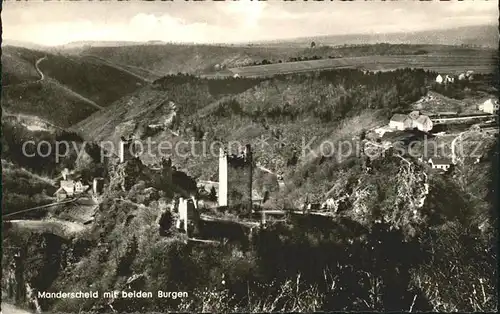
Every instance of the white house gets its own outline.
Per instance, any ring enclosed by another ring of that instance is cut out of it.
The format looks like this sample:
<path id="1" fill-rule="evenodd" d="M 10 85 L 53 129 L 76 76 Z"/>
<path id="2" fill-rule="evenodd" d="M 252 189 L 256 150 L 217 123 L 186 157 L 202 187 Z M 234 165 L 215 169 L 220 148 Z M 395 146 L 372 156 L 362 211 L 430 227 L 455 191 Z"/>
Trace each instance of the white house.
<path id="1" fill-rule="evenodd" d="M 466 78 L 470 81 L 471 79 L 472 81 L 474 77 L 473 75 L 474 71 L 470 70 L 465 73 Z"/>
<path id="2" fill-rule="evenodd" d="M 87 185 L 83 185 L 81 181 L 74 182 L 76 181 L 73 180 L 61 180 L 60 182 L 61 186 L 60 187 L 54 194 L 56 197 L 58 202 L 59 201 L 63 200 L 68 197 L 72 197 L 78 194 L 80 194 L 86 191 L 89 186 Z"/>
<path id="3" fill-rule="evenodd" d="M 497 114 L 499 110 L 499 104 L 498 100 L 488 99 L 483 104 L 479 105 L 479 109 L 483 111 L 484 112 L 491 114 Z"/>
<path id="4" fill-rule="evenodd" d="M 445 171 L 449 170 L 450 167 L 452 163 L 450 158 L 442 157 L 434 157 L 429 159 L 429 163 L 433 169 L 436 169 Z"/>
<path id="5" fill-rule="evenodd" d="M 407 115 L 401 114 L 394 114 L 389 123 L 389 127 L 399 130 L 411 129 L 413 124 L 412 119 L 410 119 Z"/>
<path id="6" fill-rule="evenodd" d="M 420 115 L 416 120 L 413 120 L 413 126 L 419 130 L 423 132 L 428 132 L 433 128 L 433 124 L 431 120 L 428 116 L 424 115 Z"/>
<path id="7" fill-rule="evenodd" d="M 435 79 L 436 83 L 442 84 L 453 83 L 455 79 L 453 76 L 447 75 L 442 76 L 444 75 L 439 74 Z"/>

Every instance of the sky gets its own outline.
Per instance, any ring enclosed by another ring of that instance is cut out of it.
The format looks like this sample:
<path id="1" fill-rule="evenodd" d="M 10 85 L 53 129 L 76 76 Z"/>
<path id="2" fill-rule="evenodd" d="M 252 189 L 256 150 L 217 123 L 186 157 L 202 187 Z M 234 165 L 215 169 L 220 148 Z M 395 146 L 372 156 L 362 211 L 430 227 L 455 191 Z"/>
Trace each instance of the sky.
<path id="1" fill-rule="evenodd" d="M 246 0 L 232 1 L 185 1 L 181 0 L 145 2 L 141 1 L 53 1 L 45 2 L 40 0 L 18 1 L 11 0 L 3 3 L 2 16 L 3 38 L 45 45 L 59 45 L 77 41 L 143 41 L 158 40 L 168 42 L 213 43 L 230 43 L 344 34 L 388 33 L 451 28 L 474 25 L 498 25 L 498 0 L 474 0 L 442 2 L 438 1 L 423 2 L 410 0 L 386 1 L 357 1 L 351 2 L 329 1 L 287 1 L 279 0 L 257 1 Z"/>

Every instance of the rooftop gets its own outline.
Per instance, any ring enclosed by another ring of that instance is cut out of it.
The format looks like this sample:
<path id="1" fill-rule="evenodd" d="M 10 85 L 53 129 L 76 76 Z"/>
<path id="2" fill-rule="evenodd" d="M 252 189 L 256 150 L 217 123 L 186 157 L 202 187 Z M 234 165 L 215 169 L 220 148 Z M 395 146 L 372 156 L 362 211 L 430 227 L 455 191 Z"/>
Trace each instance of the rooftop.
<path id="1" fill-rule="evenodd" d="M 394 114 L 391 119 L 391 121 L 402 122 L 403 122 L 408 119 L 408 116 L 404 114 Z"/>
<path id="2" fill-rule="evenodd" d="M 451 158 L 445 157 L 432 157 L 430 160 L 433 164 L 438 165 L 450 165 L 452 163 Z"/>
<path id="3" fill-rule="evenodd" d="M 426 122 L 427 119 L 429 119 L 429 117 L 425 115 L 420 115 L 416 120 L 417 122 L 422 123 Z"/>

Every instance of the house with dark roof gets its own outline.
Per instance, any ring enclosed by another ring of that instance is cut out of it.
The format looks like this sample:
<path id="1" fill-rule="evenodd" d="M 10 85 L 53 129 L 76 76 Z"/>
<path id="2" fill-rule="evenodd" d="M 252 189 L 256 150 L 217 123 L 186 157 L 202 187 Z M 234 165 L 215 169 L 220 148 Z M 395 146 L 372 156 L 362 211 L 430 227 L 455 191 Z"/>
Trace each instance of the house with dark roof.
<path id="1" fill-rule="evenodd" d="M 429 159 L 429 163 L 433 169 L 443 170 L 444 171 L 448 171 L 451 166 L 452 162 L 452 161 L 450 158 L 446 157 L 433 157 Z"/>
<path id="2" fill-rule="evenodd" d="M 389 125 L 391 128 L 399 130 L 411 129 L 413 124 L 412 120 L 408 115 L 402 114 L 394 114 L 390 120 Z"/>
<path id="3" fill-rule="evenodd" d="M 60 182 L 61 186 L 60 187 L 54 194 L 55 197 L 56 195 L 57 201 L 61 201 L 69 197 L 73 197 L 74 196 L 82 193 L 86 191 L 89 187 L 89 185 L 84 185 L 81 181 L 77 181 L 71 180 L 67 179 L 69 180 L 61 180 Z"/>

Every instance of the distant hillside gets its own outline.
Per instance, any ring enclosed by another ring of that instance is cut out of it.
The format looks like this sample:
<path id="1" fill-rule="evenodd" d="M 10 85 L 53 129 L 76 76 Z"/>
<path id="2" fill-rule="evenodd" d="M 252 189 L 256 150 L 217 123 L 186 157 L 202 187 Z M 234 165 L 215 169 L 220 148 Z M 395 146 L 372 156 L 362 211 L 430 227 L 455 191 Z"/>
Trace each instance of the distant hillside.
<path id="1" fill-rule="evenodd" d="M 61 49 L 73 49 L 77 48 L 100 47 L 108 47 L 127 46 L 146 45 L 150 45 L 165 44 L 165 42 L 157 40 L 159 41 L 138 42 L 130 41 L 80 41 L 70 42 L 66 44 L 55 46 L 56 48 Z"/>
<path id="2" fill-rule="evenodd" d="M 94 58 L 83 57 L 55 54 L 49 52 L 18 47 L 7 46 L 3 48 L 2 60 L 3 64 L 2 83 L 2 105 L 11 113 L 18 113 L 35 115 L 62 127 L 67 127 L 85 118 L 93 112 L 134 91 L 145 84 L 145 80 L 137 74 L 115 67 L 110 64 Z"/>
<path id="3" fill-rule="evenodd" d="M 266 42 L 254 43 L 260 45 L 268 45 L 277 47 L 282 46 L 308 46 L 313 40 L 318 44 L 338 46 L 345 45 L 362 45 L 380 43 L 384 42 L 394 44 L 419 44 L 442 45 L 470 45 L 497 48 L 499 38 L 498 31 L 498 27 L 493 25 L 483 25 L 481 26 L 471 26 L 448 29 L 440 29 L 424 31 L 412 32 L 369 34 L 337 35 L 319 36 L 315 36 L 286 40 L 277 40 Z"/>
<path id="4" fill-rule="evenodd" d="M 147 45 L 112 47 L 93 47 L 79 50 L 80 55 L 89 55 L 98 57 L 116 64 L 141 68 L 165 75 L 179 73 L 210 73 L 220 69 L 274 63 L 284 63 L 292 61 L 354 57 L 387 56 L 401 55 L 406 56 L 422 56 L 435 54 L 442 55 L 461 55 L 492 54 L 496 52 L 492 49 L 423 44 L 384 44 L 385 40 L 381 39 L 372 43 L 359 46 L 342 46 L 335 42 L 324 42 L 318 41 L 318 45 L 314 48 L 310 48 L 309 43 L 296 45 L 288 42 L 278 45 L 269 44 L 269 46 L 250 44 L 246 46 L 184 45 L 167 44 L 163 45 Z"/>
<path id="5" fill-rule="evenodd" d="M 273 170 L 284 170 L 285 165 L 293 159 L 293 149 L 300 147 L 303 139 L 313 139 L 312 149 L 317 147 L 319 140 L 325 138 L 341 139 L 356 136 L 364 129 L 384 123 L 386 113 L 418 99 L 425 91 L 425 86 L 435 76 L 421 71 L 405 71 L 367 75 L 358 70 L 326 71 L 319 76 L 307 75 L 287 75 L 265 80 L 248 79 L 206 80 L 188 76 L 176 76 L 163 78 L 155 82 L 154 86 L 145 88 L 116 102 L 104 110 L 96 113 L 74 126 L 74 130 L 89 140 L 117 140 L 122 136 L 134 134 L 145 141 L 149 136 L 152 141 L 152 151 L 157 152 L 159 141 L 168 141 L 172 146 L 181 141 L 199 141 L 206 137 L 208 148 L 214 141 L 238 141 L 244 144 L 249 143 L 256 147 L 255 155 L 262 165 Z M 186 151 L 186 156 L 173 155 L 172 160 L 191 176 L 213 181 L 217 173 L 217 157 L 210 154 L 193 155 Z M 152 129 L 148 126 L 171 116 L 172 110 L 176 112 L 175 119 L 161 128 Z M 159 155 L 140 157 L 147 163 L 159 163 Z M 269 138 L 268 146 L 260 147 L 260 138 Z M 175 110 L 165 105 L 171 101 L 175 104 Z M 284 139 L 287 144 L 278 145 L 280 139 Z M 190 145 L 182 145 L 182 151 L 187 150 Z"/>
<path id="6" fill-rule="evenodd" d="M 33 63 L 31 63 L 15 54 L 14 55 L 4 51 L 1 56 L 2 66 L 2 85 L 4 86 L 13 84 L 17 84 L 36 81 L 40 78 L 40 76 L 37 71 Z"/>
<path id="7" fill-rule="evenodd" d="M 47 59 L 41 62 L 39 67 L 44 74 L 56 80 L 60 83 L 68 87 L 72 90 L 104 107 L 116 100 L 142 86 L 144 82 L 141 78 L 94 59 L 60 55 L 48 55 Z"/>
<path id="8" fill-rule="evenodd" d="M 31 82 L 39 80 L 40 76 L 36 69 L 35 64 L 37 60 L 43 57 L 45 53 L 39 50 L 33 50 L 24 48 L 7 46 L 2 46 L 2 86 Z"/>
<path id="9" fill-rule="evenodd" d="M 241 47 L 214 46 L 208 45 L 180 45 L 169 44 L 165 45 L 146 45 L 114 47 L 92 47 L 83 51 L 82 54 L 94 55 L 105 59 L 115 63 L 140 67 L 164 74 L 175 74 L 179 72 L 190 73 L 202 71 L 213 68 L 216 64 L 223 65 L 227 67 L 250 64 L 257 60 L 261 61 L 264 59 L 279 59 L 286 60 L 287 56 L 297 53 L 299 49 L 285 49 Z"/>
<path id="10" fill-rule="evenodd" d="M 5 214 L 33 207 L 50 203 L 53 201 L 52 194 L 56 189 L 54 182 L 47 178 L 34 174 L 27 170 L 2 159 L 2 214 Z"/>
<path id="11" fill-rule="evenodd" d="M 10 86 L 2 89 L 2 107 L 12 113 L 19 113 L 37 116 L 61 127 L 67 127 L 85 118 L 98 109 L 73 93 L 67 90 L 56 81 L 51 79 L 32 83 L 28 85 L 18 85 Z"/>

